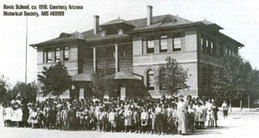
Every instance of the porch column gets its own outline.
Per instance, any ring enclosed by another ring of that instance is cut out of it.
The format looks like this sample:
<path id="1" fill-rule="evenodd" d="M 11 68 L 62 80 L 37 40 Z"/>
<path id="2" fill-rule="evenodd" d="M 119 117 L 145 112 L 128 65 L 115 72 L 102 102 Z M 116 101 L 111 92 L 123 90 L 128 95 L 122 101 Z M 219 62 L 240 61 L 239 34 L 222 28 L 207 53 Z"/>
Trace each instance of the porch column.
<path id="1" fill-rule="evenodd" d="M 97 48 L 93 47 L 93 70 L 95 74 L 96 72 L 96 49 Z"/>
<path id="2" fill-rule="evenodd" d="M 119 65 L 118 52 L 118 46 L 119 45 L 115 44 L 115 72 L 119 72 Z"/>

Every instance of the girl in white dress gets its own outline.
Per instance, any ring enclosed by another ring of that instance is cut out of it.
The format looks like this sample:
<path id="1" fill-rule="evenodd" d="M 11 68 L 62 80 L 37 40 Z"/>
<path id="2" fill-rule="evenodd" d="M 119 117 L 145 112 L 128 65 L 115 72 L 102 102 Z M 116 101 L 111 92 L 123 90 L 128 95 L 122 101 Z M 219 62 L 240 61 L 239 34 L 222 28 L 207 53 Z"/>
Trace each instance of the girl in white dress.
<path id="1" fill-rule="evenodd" d="M 31 124 L 32 128 L 35 128 L 35 124 L 39 123 L 38 122 L 37 117 L 37 113 L 36 108 L 33 108 L 31 113 L 30 114 L 28 119 L 28 123 Z"/>

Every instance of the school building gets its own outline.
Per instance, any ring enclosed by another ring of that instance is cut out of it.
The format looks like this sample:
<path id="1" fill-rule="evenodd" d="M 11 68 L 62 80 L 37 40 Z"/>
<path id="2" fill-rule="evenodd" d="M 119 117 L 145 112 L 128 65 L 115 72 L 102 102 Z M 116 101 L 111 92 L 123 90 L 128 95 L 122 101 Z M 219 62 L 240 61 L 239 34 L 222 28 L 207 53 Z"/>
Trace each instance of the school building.
<path id="1" fill-rule="evenodd" d="M 205 20 L 193 22 L 178 16 L 168 15 L 153 16 L 152 5 L 147 6 L 147 17 L 131 20 L 126 20 L 119 18 L 100 24 L 100 18 L 97 14 L 93 18 L 94 22 L 93 29 L 84 32 L 62 33 L 56 38 L 35 44 L 30 45 L 37 49 L 37 72 L 40 74 L 44 66 L 50 66 L 60 61 L 64 63 L 73 79 L 80 83 L 91 81 L 90 74 L 102 69 L 107 65 L 114 70 L 114 73 L 129 74 L 141 78 L 142 82 L 152 97 L 159 97 L 165 93 L 157 86 L 155 78 L 159 73 L 159 66 L 166 63 L 165 59 L 168 57 L 174 58 L 188 73 L 188 77 L 187 84 L 191 87 L 187 90 L 180 91 L 182 95 L 204 96 L 209 95 L 211 88 L 211 73 L 215 67 L 220 66 L 219 57 L 226 56 L 235 56 L 240 48 L 244 45 L 219 31 L 223 28 L 215 23 Z M 87 95 L 90 90 L 84 87 L 77 90 Z M 43 86 L 39 82 L 39 87 Z"/>

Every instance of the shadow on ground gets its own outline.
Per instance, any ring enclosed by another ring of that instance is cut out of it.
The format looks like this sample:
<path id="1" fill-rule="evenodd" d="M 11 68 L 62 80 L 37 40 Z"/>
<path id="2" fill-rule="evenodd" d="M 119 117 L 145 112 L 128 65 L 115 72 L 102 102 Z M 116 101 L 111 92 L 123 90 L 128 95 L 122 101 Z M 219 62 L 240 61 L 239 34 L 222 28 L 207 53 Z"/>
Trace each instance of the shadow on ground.
<path id="1" fill-rule="evenodd" d="M 220 126 L 216 127 L 203 129 L 198 129 L 195 131 L 196 132 L 190 135 L 205 135 L 218 134 L 222 134 L 221 131 L 221 130 L 235 128 L 238 126 Z"/>

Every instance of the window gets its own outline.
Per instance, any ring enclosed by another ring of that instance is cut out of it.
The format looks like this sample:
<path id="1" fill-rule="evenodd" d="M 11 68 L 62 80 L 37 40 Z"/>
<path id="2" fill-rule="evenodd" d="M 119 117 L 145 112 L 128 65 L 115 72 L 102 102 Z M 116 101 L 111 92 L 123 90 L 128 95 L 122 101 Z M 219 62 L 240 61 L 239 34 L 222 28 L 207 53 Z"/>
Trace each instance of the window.
<path id="1" fill-rule="evenodd" d="M 165 90 L 166 88 L 166 84 L 165 86 L 166 82 L 166 78 L 165 80 L 166 73 L 166 69 L 161 69 L 159 72 L 159 82 L 160 80 L 159 85 L 160 90 Z"/>
<path id="2" fill-rule="evenodd" d="M 200 40 L 200 41 L 201 46 L 200 44 L 201 48 L 200 46 L 201 49 L 199 50 L 203 51 L 203 49 L 204 41 L 202 37 Z"/>
<path id="3" fill-rule="evenodd" d="M 123 29 L 118 29 L 118 34 L 121 35 L 123 34 Z"/>
<path id="4" fill-rule="evenodd" d="M 47 63 L 51 63 L 52 61 L 52 51 L 49 51 L 48 49 L 47 53 L 47 57 L 46 55 L 47 59 L 47 61 L 46 59 Z"/>
<path id="5" fill-rule="evenodd" d="M 181 49 L 181 38 L 180 37 L 178 38 L 174 38 L 173 41 L 173 51 L 180 51 Z"/>
<path id="6" fill-rule="evenodd" d="M 209 41 L 207 39 L 206 41 L 206 47 L 210 46 L 209 45 Z"/>
<path id="7" fill-rule="evenodd" d="M 147 86 L 148 90 L 154 90 L 155 83 L 154 82 L 154 71 L 151 69 L 150 68 L 147 72 Z"/>
<path id="8" fill-rule="evenodd" d="M 147 43 L 147 53 L 154 53 L 154 44 L 155 46 L 154 42 L 156 41 L 152 40 L 148 40 Z"/>
<path id="9" fill-rule="evenodd" d="M 109 28 L 111 29 L 107 29 L 106 32 L 107 35 L 111 35 L 118 34 L 118 30 L 115 28 Z"/>
<path id="10" fill-rule="evenodd" d="M 123 51 L 122 54 L 123 57 L 126 57 L 127 53 L 126 55 L 126 51 Z"/>
<path id="11" fill-rule="evenodd" d="M 55 61 L 58 62 L 60 61 L 60 48 L 56 48 L 55 55 Z"/>
<path id="12" fill-rule="evenodd" d="M 235 53 L 233 49 L 232 54 L 232 56 L 235 56 Z"/>
<path id="13" fill-rule="evenodd" d="M 145 47 L 147 43 L 145 39 L 143 37 L 142 40 L 142 54 L 146 54 L 144 51 L 148 48 Z"/>
<path id="14" fill-rule="evenodd" d="M 68 61 L 69 59 L 69 47 L 65 47 L 64 51 L 63 56 L 64 61 Z"/>
<path id="15" fill-rule="evenodd" d="M 160 37 L 160 52 L 167 52 L 167 37 L 168 36 L 164 35 Z"/>
<path id="16" fill-rule="evenodd" d="M 227 52 L 229 52 L 229 56 L 232 56 L 232 50 L 231 49 Z"/>
<path id="17" fill-rule="evenodd" d="M 43 61 L 41 62 L 46 63 L 47 61 L 46 62 L 47 56 L 47 51 L 44 50 L 43 53 Z"/>
<path id="18" fill-rule="evenodd" d="M 225 49 L 225 53 L 227 56 L 228 52 L 228 49 L 226 47 Z"/>
<path id="19" fill-rule="evenodd" d="M 212 55 L 214 55 L 214 44 L 215 43 L 211 42 L 211 46 L 210 53 Z"/>

